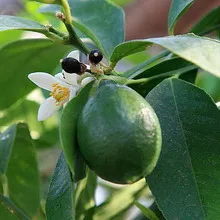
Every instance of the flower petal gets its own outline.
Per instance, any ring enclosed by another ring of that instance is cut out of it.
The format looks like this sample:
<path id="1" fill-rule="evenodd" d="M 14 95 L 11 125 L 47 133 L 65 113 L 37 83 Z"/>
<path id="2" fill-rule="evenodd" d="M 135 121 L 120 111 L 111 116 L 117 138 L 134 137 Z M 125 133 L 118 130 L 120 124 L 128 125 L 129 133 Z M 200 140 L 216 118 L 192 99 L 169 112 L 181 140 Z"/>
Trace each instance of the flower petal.
<path id="1" fill-rule="evenodd" d="M 41 72 L 34 72 L 36 73 L 32 73 L 28 75 L 28 78 L 38 86 L 41 88 L 51 91 L 52 89 L 52 84 L 59 83 L 60 81 L 53 76 L 47 73 Z"/>
<path id="2" fill-rule="evenodd" d="M 79 89 L 75 89 L 73 86 L 71 90 L 70 89 L 70 94 L 69 101 L 75 97 L 78 90 Z"/>
<path id="3" fill-rule="evenodd" d="M 77 88 L 81 87 L 79 86 L 78 82 L 77 82 L 80 77 L 80 76 L 74 73 L 70 74 L 66 72 L 63 69 L 62 73 L 56 74 L 55 77 L 60 80 L 68 84 L 75 86 Z"/>
<path id="4" fill-rule="evenodd" d="M 42 121 L 46 119 L 51 116 L 58 111 L 61 106 L 57 106 L 55 102 L 55 99 L 52 97 L 47 98 L 42 104 L 41 104 L 39 109 L 38 112 L 38 121 Z"/>
<path id="5" fill-rule="evenodd" d="M 87 77 L 83 79 L 81 83 L 82 88 L 83 87 L 89 83 L 90 82 L 96 79 L 93 77 Z"/>
<path id="6" fill-rule="evenodd" d="M 67 56 L 67 57 L 71 57 L 79 61 L 79 59 L 80 55 L 78 54 L 80 54 L 78 50 L 73 50 L 75 51 L 71 51 Z"/>

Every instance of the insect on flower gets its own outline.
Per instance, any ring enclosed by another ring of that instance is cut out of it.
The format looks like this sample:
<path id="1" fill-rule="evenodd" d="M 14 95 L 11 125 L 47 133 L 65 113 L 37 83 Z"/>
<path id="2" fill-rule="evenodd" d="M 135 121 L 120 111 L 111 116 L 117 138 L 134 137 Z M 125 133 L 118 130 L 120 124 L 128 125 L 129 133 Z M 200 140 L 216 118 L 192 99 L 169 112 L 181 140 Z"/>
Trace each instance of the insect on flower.
<path id="1" fill-rule="evenodd" d="M 50 91 L 50 97 L 45 100 L 40 106 L 39 110 L 38 111 L 38 121 L 42 121 L 53 115 L 55 113 L 64 105 L 73 98 L 74 98 L 79 90 L 94 79 L 94 77 L 93 77 L 87 73 L 86 77 L 80 82 L 79 81 L 80 77 L 78 74 L 74 73 L 69 74 L 63 70 L 62 73 L 59 73 L 54 76 L 44 72 L 38 72 L 32 73 L 28 75 L 28 78 L 38 86 L 46 90 Z M 68 55 L 69 57 L 73 55 L 76 57 L 77 53 L 74 51 Z"/>

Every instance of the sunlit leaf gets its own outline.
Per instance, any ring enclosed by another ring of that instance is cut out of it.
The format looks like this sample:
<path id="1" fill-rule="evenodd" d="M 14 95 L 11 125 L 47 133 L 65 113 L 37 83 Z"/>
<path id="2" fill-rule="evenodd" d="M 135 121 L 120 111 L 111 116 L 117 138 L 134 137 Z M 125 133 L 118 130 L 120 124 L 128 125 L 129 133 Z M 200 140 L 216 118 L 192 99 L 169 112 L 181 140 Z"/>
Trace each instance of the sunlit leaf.
<path id="1" fill-rule="evenodd" d="M 46 33 L 47 31 L 47 30 L 44 25 L 42 25 L 39 23 L 34 21 L 28 20 L 29 19 L 19 17 L 6 15 L 1 15 L 0 18 L 0 31 L 13 30 L 20 30 L 33 31 L 42 33 Z"/>
<path id="2" fill-rule="evenodd" d="M 204 37 L 200 37 L 193 34 L 189 34 L 185 35 L 173 36 L 168 37 L 154 38 L 142 40 L 138 40 L 130 41 L 123 43 L 117 46 L 114 50 L 111 57 L 111 61 L 113 64 L 118 62 L 121 59 L 131 54 L 139 52 L 146 49 L 146 47 L 154 43 L 159 45 L 163 47 L 182 58 L 195 64 L 205 70 L 217 76 L 220 76 L 220 71 L 219 73 L 220 65 L 219 59 L 220 55 L 220 41 Z"/>

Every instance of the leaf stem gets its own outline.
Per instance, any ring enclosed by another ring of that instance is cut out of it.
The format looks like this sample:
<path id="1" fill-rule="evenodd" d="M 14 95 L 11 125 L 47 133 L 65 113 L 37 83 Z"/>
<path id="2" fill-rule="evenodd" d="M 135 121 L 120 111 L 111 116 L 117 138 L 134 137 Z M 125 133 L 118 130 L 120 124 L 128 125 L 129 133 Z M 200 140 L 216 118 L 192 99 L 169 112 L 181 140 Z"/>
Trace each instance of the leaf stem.
<path id="1" fill-rule="evenodd" d="M 155 79 L 160 78 L 175 76 L 178 77 L 182 74 L 184 73 L 198 68 L 197 66 L 191 65 L 186 67 L 185 67 L 178 70 L 171 71 L 167 72 L 154 76 L 146 78 L 136 79 L 128 79 L 126 83 L 126 85 L 131 84 L 147 83 L 148 82 Z"/>
<path id="2" fill-rule="evenodd" d="M 67 0 L 61 0 L 61 3 L 63 7 L 65 16 L 65 23 L 68 24 L 72 24 L 72 17 L 69 5 Z"/>
<path id="3" fill-rule="evenodd" d="M 73 19 L 72 18 L 71 12 L 69 4 L 67 0 L 61 0 L 61 2 L 64 12 L 65 18 L 62 20 L 69 34 L 66 38 L 65 40 L 65 36 L 61 36 L 64 38 L 64 43 L 66 44 L 70 44 L 72 45 L 81 51 L 86 54 L 88 54 L 90 51 L 77 35 L 72 24 Z M 52 31 L 57 31 L 53 29 L 52 29 Z M 59 32 L 55 33 L 57 34 L 58 33 L 59 35 Z"/>
<path id="4" fill-rule="evenodd" d="M 67 44 L 71 44 L 81 51 L 86 54 L 88 54 L 90 51 L 81 40 L 77 35 L 72 25 L 73 24 L 69 24 L 65 22 L 64 23 L 65 25 L 68 32 L 69 32 L 69 36 L 66 41 L 65 43 Z"/>

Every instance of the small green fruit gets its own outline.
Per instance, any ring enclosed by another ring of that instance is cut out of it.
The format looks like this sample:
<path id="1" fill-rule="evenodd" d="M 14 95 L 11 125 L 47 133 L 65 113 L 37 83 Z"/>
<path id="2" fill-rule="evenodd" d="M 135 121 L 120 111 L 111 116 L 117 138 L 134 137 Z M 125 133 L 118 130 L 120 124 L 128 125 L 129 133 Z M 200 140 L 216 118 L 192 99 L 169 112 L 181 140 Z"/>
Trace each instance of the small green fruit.
<path id="1" fill-rule="evenodd" d="M 99 85 L 95 93 L 90 98 L 84 107 L 78 120 L 78 139 L 80 150 L 89 167 L 99 176 L 104 179 L 115 183 L 126 184 L 135 182 L 149 174 L 156 165 L 161 149 L 161 131 L 158 119 L 154 111 L 144 98 L 133 90 L 125 86 L 117 84 L 111 81 L 103 80 Z"/>

